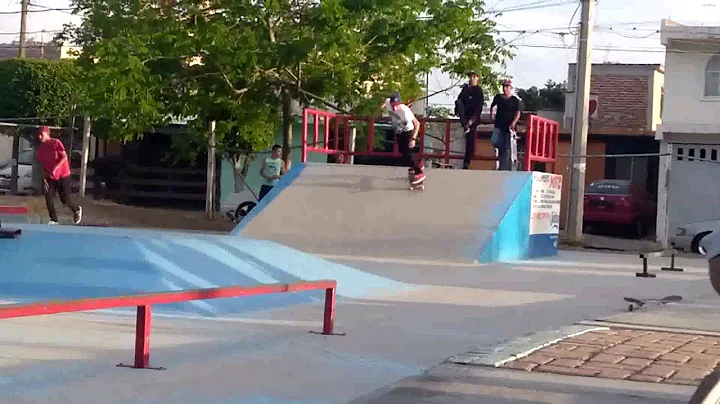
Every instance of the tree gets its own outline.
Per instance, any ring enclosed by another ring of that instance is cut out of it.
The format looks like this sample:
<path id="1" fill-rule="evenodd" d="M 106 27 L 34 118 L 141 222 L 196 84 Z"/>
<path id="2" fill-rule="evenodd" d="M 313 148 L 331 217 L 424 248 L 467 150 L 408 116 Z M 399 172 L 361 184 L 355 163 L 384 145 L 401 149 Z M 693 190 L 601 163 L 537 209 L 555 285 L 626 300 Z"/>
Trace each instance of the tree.
<path id="1" fill-rule="evenodd" d="M 427 108 L 427 116 L 431 118 L 446 118 L 450 117 L 454 115 L 454 111 L 449 108 L 443 106 L 435 105 L 429 105 Z"/>
<path id="2" fill-rule="evenodd" d="M 484 3 L 480 0 L 407 0 L 401 8 L 392 2 L 333 0 L 252 0 L 173 1 L 169 0 L 73 0 L 74 8 L 83 16 L 81 26 L 68 26 L 57 40 L 74 42 L 84 48 L 79 60 L 85 71 L 85 80 L 93 84 L 80 108 L 94 116 L 115 117 L 111 131 L 113 137 L 126 140 L 135 138 L 151 127 L 165 124 L 174 116 L 192 117 L 190 122 L 192 137 L 182 139 L 185 153 L 194 153 L 204 142 L 208 120 L 217 120 L 216 143 L 221 151 L 252 153 L 269 146 L 277 123 L 282 122 L 284 135 L 284 159 L 288 161 L 291 146 L 292 102 L 297 101 L 303 106 L 328 106 L 359 114 L 376 114 L 380 98 L 397 89 L 409 100 L 422 94 L 421 75 L 434 67 L 458 76 L 472 69 L 491 81 L 497 78 L 491 66 L 502 65 L 511 52 L 494 35 L 494 23 L 483 16 Z"/>
<path id="3" fill-rule="evenodd" d="M 548 79 L 544 88 L 539 89 L 534 86 L 527 89 L 518 89 L 517 94 L 523 101 L 525 109 L 529 111 L 535 111 L 545 109 L 564 110 L 565 96 L 567 89 L 565 83 L 558 83 Z"/>

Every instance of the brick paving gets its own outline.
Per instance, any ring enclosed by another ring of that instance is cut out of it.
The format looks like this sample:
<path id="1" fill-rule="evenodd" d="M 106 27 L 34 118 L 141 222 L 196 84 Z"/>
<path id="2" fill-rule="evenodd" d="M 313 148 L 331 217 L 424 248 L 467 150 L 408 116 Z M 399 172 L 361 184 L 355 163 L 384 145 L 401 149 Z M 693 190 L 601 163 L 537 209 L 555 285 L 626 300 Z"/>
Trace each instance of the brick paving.
<path id="1" fill-rule="evenodd" d="M 504 364 L 500 367 L 528 371 L 623 380 L 683 385 L 698 385 L 704 377 L 720 364 L 720 338 L 705 336 L 676 333 L 621 329 L 612 329 L 590 332 L 566 339 L 534 352 L 529 355 Z"/>

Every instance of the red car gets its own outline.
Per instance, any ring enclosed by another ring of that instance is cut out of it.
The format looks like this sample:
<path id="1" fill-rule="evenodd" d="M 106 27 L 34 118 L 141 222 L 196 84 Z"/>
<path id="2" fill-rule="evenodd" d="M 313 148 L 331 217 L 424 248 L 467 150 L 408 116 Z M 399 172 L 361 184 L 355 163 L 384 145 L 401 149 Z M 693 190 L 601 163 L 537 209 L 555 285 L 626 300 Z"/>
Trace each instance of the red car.
<path id="1" fill-rule="evenodd" d="M 607 226 L 622 226 L 628 228 L 633 236 L 642 237 L 646 235 L 649 228 L 653 227 L 655 222 L 657 207 L 644 187 L 635 184 L 628 180 L 599 180 L 592 183 L 585 189 L 583 225 L 592 227 Z"/>

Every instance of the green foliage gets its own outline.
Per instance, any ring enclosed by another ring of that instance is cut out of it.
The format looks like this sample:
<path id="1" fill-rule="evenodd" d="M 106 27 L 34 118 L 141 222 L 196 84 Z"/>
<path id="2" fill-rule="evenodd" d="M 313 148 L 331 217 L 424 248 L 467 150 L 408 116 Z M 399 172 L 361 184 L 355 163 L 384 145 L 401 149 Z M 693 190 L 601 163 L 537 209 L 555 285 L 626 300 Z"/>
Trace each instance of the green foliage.
<path id="1" fill-rule="evenodd" d="M 454 111 L 449 108 L 441 106 L 433 105 L 429 105 L 427 108 L 427 116 L 431 118 L 446 118 L 454 116 Z"/>
<path id="2" fill-rule="evenodd" d="M 79 79 L 79 69 L 73 61 L 54 61 L 25 59 L 27 60 L 9 59 L 0 61 L 0 117 L 5 118 L 44 117 L 67 117 L 71 112 L 73 96 L 83 93 L 83 88 Z M 59 120 L 46 119 L 32 123 L 58 124 Z"/>
<path id="3" fill-rule="evenodd" d="M 190 117 L 190 135 L 179 140 L 186 153 L 203 144 L 208 121 L 217 120 L 216 140 L 219 148 L 230 153 L 239 150 L 256 151 L 267 148 L 280 121 L 280 92 L 287 91 L 303 106 L 326 108 L 330 105 L 358 114 L 378 114 L 381 99 L 395 89 L 407 100 L 422 96 L 422 76 L 433 67 L 461 77 L 470 69 L 480 73 L 484 80 L 497 81 L 492 65 L 501 65 L 510 54 L 493 35 L 494 24 L 483 16 L 484 1 L 480 0 L 405 0 L 400 8 L 396 2 L 333 0 L 259 0 L 161 1 L 139 0 L 73 0 L 73 5 L 83 17 L 81 26 L 68 26 L 58 40 L 72 41 L 83 47 L 79 62 L 84 69 L 86 82 L 92 83 L 81 108 L 92 115 L 112 118 L 111 137 L 124 140 L 135 139 L 149 128 L 169 123 L 172 117 Z"/>
<path id="4" fill-rule="evenodd" d="M 544 88 L 539 89 L 534 86 L 527 89 L 517 89 L 517 95 L 523 100 L 524 108 L 528 111 L 535 111 L 545 109 L 564 110 L 565 96 L 567 89 L 565 83 L 557 83 L 551 80 L 547 80 Z"/>

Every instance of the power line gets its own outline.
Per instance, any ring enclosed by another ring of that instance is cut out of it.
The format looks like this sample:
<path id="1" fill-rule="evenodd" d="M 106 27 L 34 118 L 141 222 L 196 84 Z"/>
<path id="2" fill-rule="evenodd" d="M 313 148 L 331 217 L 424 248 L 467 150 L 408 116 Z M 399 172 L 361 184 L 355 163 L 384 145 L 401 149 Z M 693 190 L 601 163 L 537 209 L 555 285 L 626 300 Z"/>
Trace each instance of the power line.
<path id="1" fill-rule="evenodd" d="M 28 13 L 41 13 L 57 11 L 62 12 L 68 11 L 72 11 L 75 9 L 69 8 L 43 8 L 45 9 L 37 10 L 27 10 Z M 17 10 L 19 11 L 0 11 L 0 15 L 17 15 L 22 14 L 22 10 Z"/>
<path id="2" fill-rule="evenodd" d="M 568 0 L 552 2 L 545 0 L 512 6 L 502 9 L 491 10 L 487 10 L 486 13 L 491 14 L 500 14 L 509 12 L 535 10 L 562 6 L 576 3 L 576 0 Z"/>

